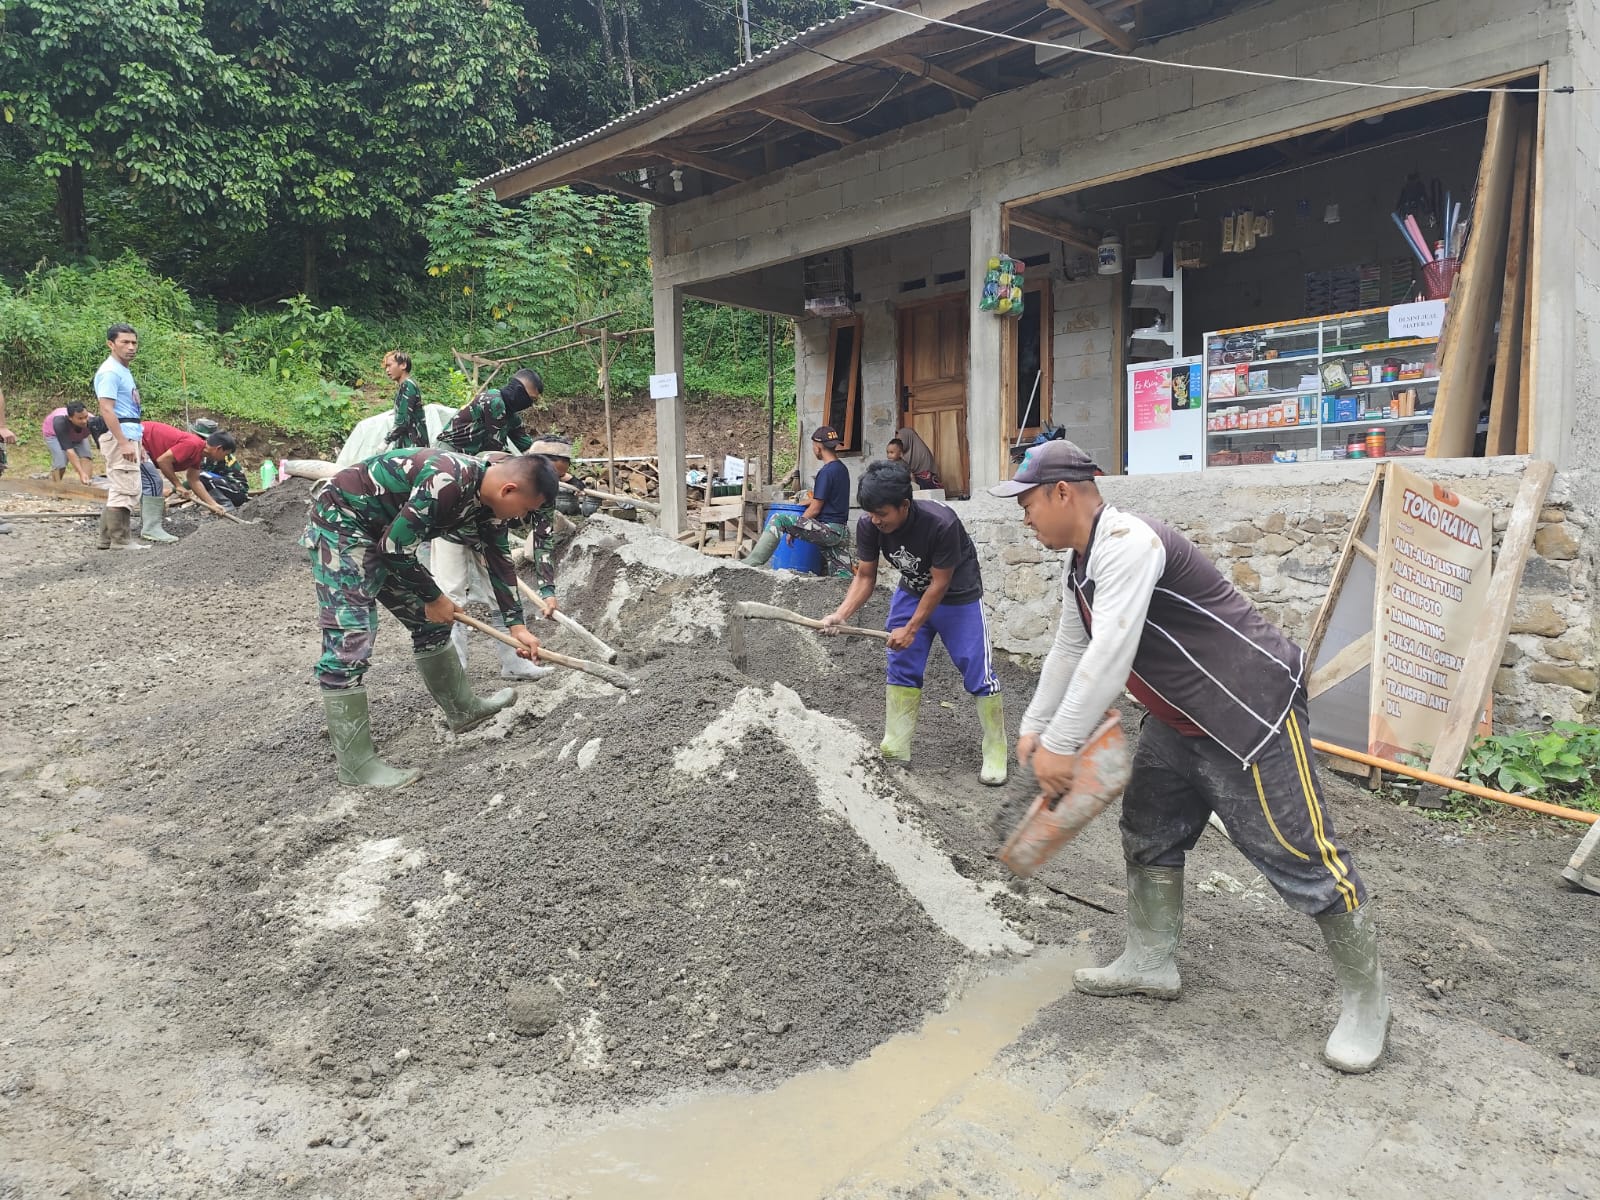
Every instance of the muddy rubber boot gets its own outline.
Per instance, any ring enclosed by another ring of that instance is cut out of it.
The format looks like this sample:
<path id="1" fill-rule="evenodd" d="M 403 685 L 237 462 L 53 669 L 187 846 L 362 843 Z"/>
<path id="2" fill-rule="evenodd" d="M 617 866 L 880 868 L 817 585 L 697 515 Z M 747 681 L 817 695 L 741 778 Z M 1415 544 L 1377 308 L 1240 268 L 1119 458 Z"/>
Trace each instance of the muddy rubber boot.
<path id="1" fill-rule="evenodd" d="M 983 762 L 980 774 L 980 783 L 991 786 L 1000 786 L 1006 782 L 1008 771 L 1008 746 L 1004 724 L 1002 698 L 999 693 L 977 697 L 977 706 L 983 733 Z"/>
<path id="2" fill-rule="evenodd" d="M 767 566 L 778 545 L 781 536 L 779 531 L 769 527 L 760 534 L 748 555 L 742 560 L 745 565 L 756 567 Z"/>
<path id="3" fill-rule="evenodd" d="M 330 739 L 337 759 L 337 779 L 340 784 L 386 788 L 403 787 L 421 778 L 421 769 L 392 767 L 377 756 L 371 739 L 367 693 L 363 686 L 339 690 L 321 689 Z"/>
<path id="4" fill-rule="evenodd" d="M 495 645 L 501 668 L 501 677 L 506 679 L 528 681 L 544 678 L 554 672 L 554 668 L 537 663 L 519 656 L 515 650 L 496 640 Z M 503 632 L 508 631 L 502 621 L 493 621 L 494 627 Z"/>
<path id="5" fill-rule="evenodd" d="M 1351 912 L 1330 914 L 1315 918 L 1334 964 L 1341 995 L 1341 1014 L 1323 1050 L 1323 1060 L 1331 1067 L 1344 1073 L 1363 1073 L 1372 1070 L 1383 1052 L 1392 1015 L 1377 949 L 1375 921 L 1369 905 L 1363 905 Z"/>
<path id="6" fill-rule="evenodd" d="M 176 543 L 179 539 L 165 530 L 162 525 L 166 503 L 161 496 L 142 496 L 140 497 L 141 505 L 141 540 L 157 543 Z"/>
<path id="7" fill-rule="evenodd" d="M 468 666 L 469 650 L 469 631 L 467 627 L 459 623 L 454 623 L 451 630 L 450 641 L 457 653 L 461 664 L 464 669 Z"/>
<path id="8" fill-rule="evenodd" d="M 1177 951 L 1183 921 L 1183 868 L 1145 867 L 1129 864 L 1127 868 L 1128 886 L 1126 947 L 1120 956 L 1106 967 L 1078 969 L 1073 976 L 1074 989 L 1091 996 L 1110 997 L 1139 994 L 1161 999 L 1176 999 L 1180 991 Z"/>
<path id="9" fill-rule="evenodd" d="M 922 698 L 922 688 L 889 685 L 886 689 L 885 735 L 880 746 L 881 756 L 888 761 L 909 762 L 911 758 L 911 746 Z"/>
<path id="10" fill-rule="evenodd" d="M 131 537 L 131 510 L 123 508 L 110 508 L 110 540 L 112 548 L 143 551 L 149 548 Z"/>
<path id="11" fill-rule="evenodd" d="M 480 724 L 515 702 L 517 694 L 514 689 L 508 688 L 497 691 L 487 698 L 480 698 L 473 694 L 454 647 L 447 642 L 436 648 L 416 653 L 414 660 L 428 690 L 443 711 L 453 732 L 464 732 Z"/>
<path id="12" fill-rule="evenodd" d="M 97 530 L 97 549 L 108 550 L 112 548 L 112 528 L 111 509 L 107 507 L 102 509 Z"/>

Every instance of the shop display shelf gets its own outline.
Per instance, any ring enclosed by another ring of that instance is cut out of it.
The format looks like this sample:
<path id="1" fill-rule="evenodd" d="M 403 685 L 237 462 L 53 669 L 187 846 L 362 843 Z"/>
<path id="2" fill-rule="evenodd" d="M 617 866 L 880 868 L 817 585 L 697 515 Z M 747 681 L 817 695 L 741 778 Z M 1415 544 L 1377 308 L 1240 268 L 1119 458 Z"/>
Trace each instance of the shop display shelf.
<path id="1" fill-rule="evenodd" d="M 1329 429 L 1363 427 L 1374 427 L 1429 423 L 1433 414 L 1431 410 L 1404 417 L 1384 418 L 1375 418 L 1360 420 L 1322 423 L 1322 428 Z"/>
<path id="2" fill-rule="evenodd" d="M 1338 393 L 1329 393 L 1336 395 L 1345 395 L 1380 389 L 1401 388 L 1412 386 L 1422 386 L 1439 383 L 1439 376 L 1434 376 L 1414 379 L 1354 385 Z"/>
<path id="3" fill-rule="evenodd" d="M 1234 437 L 1248 438 L 1269 437 L 1275 438 L 1296 434 L 1316 435 L 1318 427 L 1315 423 L 1307 423 L 1246 430 L 1235 429 L 1231 430 L 1206 431 L 1209 438 Z M 1364 424 L 1376 424 L 1379 422 L 1368 422 Z"/>

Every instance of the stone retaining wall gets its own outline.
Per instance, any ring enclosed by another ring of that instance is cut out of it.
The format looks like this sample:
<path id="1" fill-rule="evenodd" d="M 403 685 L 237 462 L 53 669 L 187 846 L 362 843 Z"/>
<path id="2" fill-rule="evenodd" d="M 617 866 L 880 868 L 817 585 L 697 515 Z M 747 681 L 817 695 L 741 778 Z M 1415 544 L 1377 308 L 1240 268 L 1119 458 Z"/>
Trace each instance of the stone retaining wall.
<path id="1" fill-rule="evenodd" d="M 1107 503 L 1169 523 L 1191 537 L 1266 614 L 1302 644 L 1325 595 L 1343 539 L 1370 478 L 1370 463 L 1325 463 L 1294 467 L 1242 467 L 1181 476 L 1114 477 L 1101 481 Z M 1595 719 L 1600 673 L 1600 631 L 1593 612 L 1600 579 L 1600 529 L 1592 518 L 1600 501 L 1600 470 L 1560 473 L 1553 484 L 1524 573 L 1510 635 L 1495 685 L 1496 727 L 1530 728 L 1553 719 Z M 980 552 L 997 648 L 1024 655 L 1047 652 L 1058 619 L 1060 556 L 1043 550 L 1022 525 L 1016 502 L 985 497 L 951 505 L 960 513 Z M 1487 460 L 1414 460 L 1406 465 L 1494 508 L 1497 548 L 1527 461 L 1518 457 Z"/>

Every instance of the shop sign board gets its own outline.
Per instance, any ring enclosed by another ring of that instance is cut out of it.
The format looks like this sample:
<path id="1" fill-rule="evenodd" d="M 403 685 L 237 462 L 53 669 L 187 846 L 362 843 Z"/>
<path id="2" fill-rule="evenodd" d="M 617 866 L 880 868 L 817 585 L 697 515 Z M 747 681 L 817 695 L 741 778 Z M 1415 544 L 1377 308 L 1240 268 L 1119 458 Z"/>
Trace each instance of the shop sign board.
<path id="1" fill-rule="evenodd" d="M 1454 708 L 1463 703 L 1477 705 L 1483 697 L 1461 695 L 1458 685 L 1467 647 L 1485 612 L 1491 574 L 1492 510 L 1389 462 L 1380 511 L 1368 753 L 1394 761 L 1410 757 L 1427 762 Z"/>
<path id="2" fill-rule="evenodd" d="M 1169 365 L 1156 368 L 1132 371 L 1133 428 L 1136 433 L 1169 428 L 1171 423 L 1173 369 Z"/>
<path id="3" fill-rule="evenodd" d="M 1396 340 L 1439 338 L 1442 332 L 1446 304 L 1444 300 L 1430 300 L 1413 303 L 1394 305 L 1388 311 L 1389 339 Z"/>

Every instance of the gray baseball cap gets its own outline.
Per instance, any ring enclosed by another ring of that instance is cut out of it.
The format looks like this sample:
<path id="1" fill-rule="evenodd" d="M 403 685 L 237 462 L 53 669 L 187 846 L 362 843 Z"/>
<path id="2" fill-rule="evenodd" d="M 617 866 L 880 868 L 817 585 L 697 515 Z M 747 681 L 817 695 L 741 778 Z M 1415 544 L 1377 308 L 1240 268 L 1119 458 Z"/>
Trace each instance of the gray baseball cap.
<path id="1" fill-rule="evenodd" d="M 1105 474 L 1076 443 L 1060 439 L 1034 445 L 1027 452 L 1013 478 L 990 488 L 990 494 L 1000 497 L 1014 497 L 1037 486 L 1065 482 L 1082 482 Z"/>

